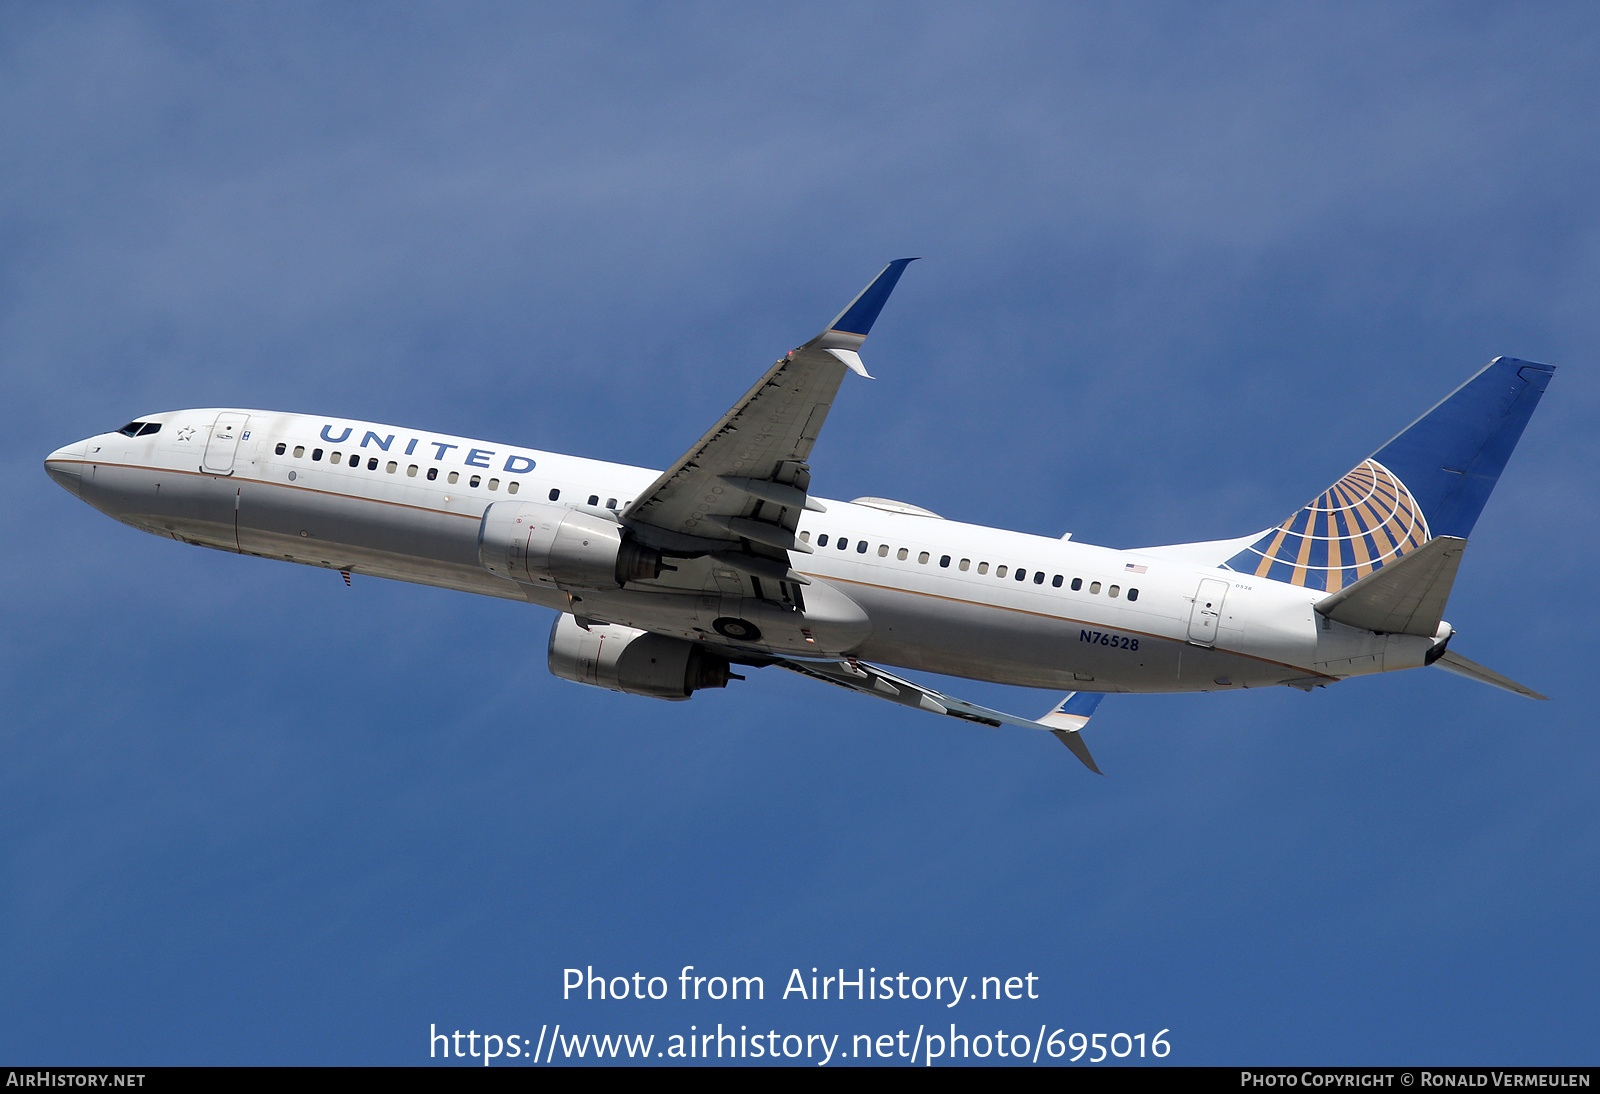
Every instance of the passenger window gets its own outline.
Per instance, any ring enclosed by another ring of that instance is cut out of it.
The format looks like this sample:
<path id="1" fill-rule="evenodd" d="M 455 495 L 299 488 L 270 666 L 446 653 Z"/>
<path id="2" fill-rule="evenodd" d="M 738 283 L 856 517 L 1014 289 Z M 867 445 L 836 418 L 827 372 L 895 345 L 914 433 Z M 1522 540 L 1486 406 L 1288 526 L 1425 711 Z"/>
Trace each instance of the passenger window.
<path id="1" fill-rule="evenodd" d="M 887 557 L 891 548 L 886 544 L 880 544 L 877 552 L 879 557 Z"/>
<path id="2" fill-rule="evenodd" d="M 275 447 L 275 454 L 280 456 L 285 454 L 286 450 L 286 444 L 280 441 Z"/>
<path id="3" fill-rule="evenodd" d="M 970 565 L 970 559 L 962 558 L 958 565 L 958 569 L 964 572 L 968 570 Z"/>
<path id="4" fill-rule="evenodd" d="M 338 465 L 341 461 L 341 453 L 338 451 L 333 451 L 330 457 L 330 464 Z"/>
<path id="5" fill-rule="evenodd" d="M 551 501 L 559 500 L 560 494 L 561 493 L 559 488 L 553 488 L 549 491 L 548 498 Z"/>
<path id="6" fill-rule="evenodd" d="M 305 447 L 302 445 L 297 445 L 293 451 L 294 458 L 303 458 L 305 451 Z"/>
<path id="7" fill-rule="evenodd" d="M 1020 582 L 1025 580 L 1027 576 L 1027 570 L 1020 568 L 1018 568 L 1015 573 L 1015 580 Z"/>
<path id="8" fill-rule="evenodd" d="M 606 508 L 614 510 L 617 508 L 617 498 L 608 498 L 606 502 Z"/>
<path id="9" fill-rule="evenodd" d="M 314 461 L 321 461 L 324 450 L 319 448 L 313 450 L 311 458 Z"/>
<path id="10" fill-rule="evenodd" d="M 951 556 L 947 555 L 943 555 L 940 559 L 939 566 L 942 568 L 948 568 L 951 561 Z"/>
<path id="11" fill-rule="evenodd" d="M 450 471 L 447 476 L 447 482 L 452 485 L 457 483 L 459 480 L 459 472 L 455 471 Z"/>
<path id="12" fill-rule="evenodd" d="M 491 478 L 488 482 L 488 489 L 491 491 L 497 491 L 499 487 L 500 481 L 496 478 Z"/>
<path id="13" fill-rule="evenodd" d="M 370 457 L 368 461 L 367 468 L 369 470 L 376 470 L 379 462 L 376 457 Z"/>
<path id="14" fill-rule="evenodd" d="M 587 504 L 591 506 L 597 506 L 599 502 L 599 495 L 590 495 Z"/>
<path id="15" fill-rule="evenodd" d="M 469 486 L 476 489 L 482 481 L 481 476 L 475 475 L 470 477 Z"/>
<path id="16" fill-rule="evenodd" d="M 826 532 L 817 536 L 817 545 L 821 547 L 827 547 L 829 540 L 829 536 Z"/>
<path id="17" fill-rule="evenodd" d="M 385 469 L 387 474 L 394 474 L 398 469 L 398 465 L 396 461 L 388 461 Z"/>
<path id="18" fill-rule="evenodd" d="M 1095 581 L 1090 584 L 1089 590 L 1091 594 L 1098 594 L 1101 590 L 1101 582 Z"/>
<path id="19" fill-rule="evenodd" d="M 929 560 L 930 557 L 929 552 L 924 551 L 919 553 L 918 560 L 919 564 L 926 564 Z"/>
<path id="20" fill-rule="evenodd" d="M 419 469 L 417 465 L 409 465 L 406 473 L 408 477 L 416 477 L 418 473 Z"/>
<path id="21" fill-rule="evenodd" d="M 902 547 L 897 551 L 896 556 L 898 560 L 903 561 L 907 559 L 909 553 L 907 548 Z"/>
<path id="22" fill-rule="evenodd" d="M 1139 590 L 1135 588 L 1131 588 L 1128 590 L 1127 599 L 1131 602 L 1138 600 Z"/>
<path id="23" fill-rule="evenodd" d="M 438 476 L 438 467 L 430 467 L 426 474 L 426 479 L 429 481 L 435 481 Z"/>
<path id="24" fill-rule="evenodd" d="M 841 537 L 836 542 L 837 549 L 842 550 L 847 550 L 849 542 L 847 538 Z"/>
<path id="25" fill-rule="evenodd" d="M 519 481 L 513 481 L 508 484 L 508 494 L 515 494 L 519 492 Z"/>
<path id="26" fill-rule="evenodd" d="M 1008 570 L 1008 566 L 1004 565 L 1000 565 L 996 567 L 995 574 L 998 578 L 1002 578 L 1006 577 Z"/>
<path id="27" fill-rule="evenodd" d="M 1052 582 L 1052 586 L 1055 588 L 1060 588 L 1063 583 L 1063 576 L 1058 574 L 1053 577 Z"/>
<path id="28" fill-rule="evenodd" d="M 811 534 L 809 530 L 800 532 L 799 537 L 802 542 L 810 542 Z"/>
<path id="29" fill-rule="evenodd" d="M 1071 582 L 1070 587 L 1072 591 L 1081 591 L 1083 583 L 1081 578 L 1075 578 Z"/>
<path id="30" fill-rule="evenodd" d="M 987 574 L 989 570 L 989 563 L 983 561 L 978 564 L 977 571 L 980 574 Z"/>
<path id="31" fill-rule="evenodd" d="M 1109 597 L 1114 598 L 1118 597 L 1120 592 L 1120 587 L 1114 584 L 1109 586 L 1107 591 Z"/>
<path id="32" fill-rule="evenodd" d="M 858 541 L 856 551 L 860 554 L 865 554 L 869 545 L 867 541 L 863 540 Z"/>
<path id="33" fill-rule="evenodd" d="M 1034 574 L 1033 580 L 1035 584 L 1043 584 L 1045 576 L 1042 571 L 1039 571 Z"/>

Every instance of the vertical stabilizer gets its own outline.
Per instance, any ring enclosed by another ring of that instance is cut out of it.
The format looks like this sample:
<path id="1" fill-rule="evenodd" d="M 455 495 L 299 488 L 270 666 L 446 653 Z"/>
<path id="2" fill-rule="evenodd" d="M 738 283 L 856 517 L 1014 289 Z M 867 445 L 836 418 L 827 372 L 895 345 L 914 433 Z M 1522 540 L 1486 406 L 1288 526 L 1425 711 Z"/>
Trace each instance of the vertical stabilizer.
<path id="1" fill-rule="evenodd" d="M 1307 505 L 1226 562 L 1234 570 L 1327 592 L 1339 591 L 1429 541 L 1434 535 L 1467 538 L 1550 380 L 1553 367 L 1500 356 Z"/>

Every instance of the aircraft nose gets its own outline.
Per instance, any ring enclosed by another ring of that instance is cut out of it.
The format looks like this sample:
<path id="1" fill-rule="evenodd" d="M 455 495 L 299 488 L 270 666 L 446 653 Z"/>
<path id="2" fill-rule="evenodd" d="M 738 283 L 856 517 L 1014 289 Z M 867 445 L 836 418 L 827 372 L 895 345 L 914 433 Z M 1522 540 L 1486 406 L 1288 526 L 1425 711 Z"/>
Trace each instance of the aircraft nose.
<path id="1" fill-rule="evenodd" d="M 87 441 L 81 441 L 65 446 L 51 453 L 45 460 L 45 469 L 52 479 L 65 489 L 75 495 L 81 495 L 81 470 L 84 464 Z"/>

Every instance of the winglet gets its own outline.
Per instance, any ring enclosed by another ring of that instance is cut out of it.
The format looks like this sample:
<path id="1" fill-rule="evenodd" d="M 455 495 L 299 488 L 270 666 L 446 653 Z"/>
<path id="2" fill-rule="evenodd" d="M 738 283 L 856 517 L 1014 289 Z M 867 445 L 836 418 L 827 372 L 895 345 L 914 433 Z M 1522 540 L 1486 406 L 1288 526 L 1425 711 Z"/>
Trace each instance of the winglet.
<path id="1" fill-rule="evenodd" d="M 904 258 L 891 261 L 880 273 L 829 325 L 829 331 L 852 334 L 865 338 L 874 324 L 888 298 L 901 276 L 906 266 L 918 258 Z"/>
<path id="2" fill-rule="evenodd" d="M 1075 732 L 1082 729 L 1104 698 L 1103 693 L 1070 692 L 1054 708 L 1037 721 L 1053 731 Z"/>
<path id="3" fill-rule="evenodd" d="M 834 347 L 829 347 L 826 351 L 859 375 L 867 379 L 872 379 L 865 366 L 859 354 L 853 350 Z"/>
<path id="4" fill-rule="evenodd" d="M 829 325 L 823 335 L 853 335 L 853 343 L 846 348 L 855 349 L 870 331 L 906 266 L 917 258 L 904 258 L 891 261 L 879 274 Z"/>
<path id="5" fill-rule="evenodd" d="M 1052 730 L 1052 734 L 1059 740 L 1089 769 L 1095 773 L 1103 775 L 1094 760 L 1080 734 L 1076 731 Z"/>
<path id="6" fill-rule="evenodd" d="M 1045 727 L 1087 767 L 1097 774 L 1103 774 L 1096 764 L 1079 732 L 1091 717 L 1103 698 L 1103 693 L 1072 692 L 1068 694 L 1048 713 L 1037 721 Z"/>

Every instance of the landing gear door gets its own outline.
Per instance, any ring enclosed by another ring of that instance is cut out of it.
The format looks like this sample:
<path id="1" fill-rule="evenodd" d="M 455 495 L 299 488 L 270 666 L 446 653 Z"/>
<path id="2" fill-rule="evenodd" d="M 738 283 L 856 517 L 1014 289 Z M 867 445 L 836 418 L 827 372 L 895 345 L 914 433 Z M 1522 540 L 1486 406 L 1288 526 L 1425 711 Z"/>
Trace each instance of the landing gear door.
<path id="1" fill-rule="evenodd" d="M 203 459 L 202 470 L 213 474 L 228 475 L 232 473 L 234 461 L 239 443 L 246 432 L 247 414 L 235 412 L 224 412 L 219 414 L 212 428 Z"/>
<path id="2" fill-rule="evenodd" d="M 1188 628 L 1188 639 L 1191 643 L 1208 647 L 1214 645 L 1224 600 L 1229 587 L 1228 582 L 1217 579 L 1202 579 L 1195 597 Z"/>

